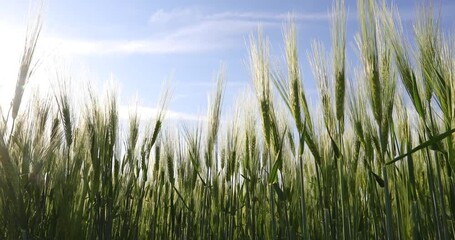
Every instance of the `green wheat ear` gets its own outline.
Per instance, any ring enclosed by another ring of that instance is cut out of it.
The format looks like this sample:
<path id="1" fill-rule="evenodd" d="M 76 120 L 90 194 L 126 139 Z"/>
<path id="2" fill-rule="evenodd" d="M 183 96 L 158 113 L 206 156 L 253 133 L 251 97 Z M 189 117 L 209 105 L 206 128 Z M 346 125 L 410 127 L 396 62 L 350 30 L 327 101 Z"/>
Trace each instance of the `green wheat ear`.
<path id="1" fill-rule="evenodd" d="M 345 28 L 346 28 L 344 4 L 344 0 L 340 1 L 335 1 L 335 4 L 333 12 L 332 25 L 332 35 L 333 57 L 335 80 L 335 106 L 336 118 L 339 122 L 341 129 L 344 129 L 345 101 L 346 76 L 345 69 L 345 60 L 346 38 L 346 32 Z"/>
<path id="2" fill-rule="evenodd" d="M 221 113 L 223 96 L 225 80 L 224 71 L 225 71 L 223 66 L 217 76 L 216 87 L 211 99 L 210 106 L 208 113 L 208 120 L 207 145 L 207 150 L 205 158 L 206 158 L 206 167 L 209 168 L 213 166 L 214 162 L 212 154 L 213 154 L 213 149 L 217 140 L 221 118 Z"/>

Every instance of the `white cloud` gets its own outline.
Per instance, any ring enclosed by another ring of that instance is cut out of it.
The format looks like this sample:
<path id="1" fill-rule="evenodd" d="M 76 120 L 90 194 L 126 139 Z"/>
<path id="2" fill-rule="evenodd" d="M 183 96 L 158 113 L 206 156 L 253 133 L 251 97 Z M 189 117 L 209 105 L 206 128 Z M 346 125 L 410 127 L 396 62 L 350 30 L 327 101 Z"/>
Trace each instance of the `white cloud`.
<path id="1" fill-rule="evenodd" d="M 165 29 L 155 29 L 153 36 L 144 39 L 104 40 L 76 39 L 68 39 L 57 37 L 42 39 L 42 42 L 50 48 L 56 49 L 60 52 L 71 55 L 96 55 L 119 54 L 174 54 L 204 52 L 220 49 L 224 49 L 239 46 L 238 42 L 243 42 L 245 36 L 250 33 L 255 31 L 260 23 L 253 19 L 238 19 L 225 16 L 221 17 L 212 16 L 204 17 L 196 13 L 196 10 L 186 9 L 186 10 L 166 12 L 159 10 L 152 15 L 150 22 L 152 24 L 166 25 Z M 273 22 L 262 23 L 263 26 L 282 25 Z M 167 24 L 172 24 L 172 27 L 168 27 Z M 170 31 L 167 29 L 175 29 Z"/>
<path id="2" fill-rule="evenodd" d="M 208 82 L 204 81 L 191 81 L 189 82 L 180 82 L 176 83 L 180 86 L 191 87 L 214 87 L 216 86 L 216 82 L 212 81 Z M 233 87 L 232 88 L 244 87 L 248 86 L 249 83 L 241 81 L 226 81 L 225 86 L 225 88 Z"/>
<path id="3" fill-rule="evenodd" d="M 155 38 L 149 39 L 127 40 L 95 40 L 75 39 L 53 38 L 43 39 L 49 46 L 56 46 L 55 49 L 63 54 L 76 55 L 97 55 L 120 54 L 167 54 L 180 53 L 203 52 L 217 48 L 217 44 L 203 45 L 175 38 L 159 39 Z"/>
<path id="4" fill-rule="evenodd" d="M 200 16 L 199 11 L 195 9 L 191 8 L 185 8 L 183 9 L 174 9 L 170 11 L 166 11 L 162 9 L 160 9 L 156 11 L 150 16 L 149 20 L 149 24 L 154 25 L 166 24 L 173 21 L 177 20 L 194 19 L 195 17 L 199 18 Z"/>
<path id="5" fill-rule="evenodd" d="M 149 19 L 149 24 L 153 26 L 164 25 L 171 25 L 174 23 L 180 23 L 184 21 L 188 22 L 203 21 L 215 21 L 215 22 L 228 20 L 245 21 L 252 21 L 257 23 L 262 22 L 275 22 L 281 24 L 282 21 L 286 21 L 291 16 L 298 21 L 302 20 L 309 21 L 325 21 L 330 19 L 330 12 L 322 13 L 289 13 L 283 12 L 279 13 L 246 11 L 228 11 L 209 14 L 204 14 L 200 10 L 192 8 L 186 8 L 184 9 L 175 9 L 168 11 L 161 9 L 153 13 Z"/>
<path id="6" fill-rule="evenodd" d="M 71 56 L 84 55 L 134 54 L 176 54 L 195 53 L 211 51 L 219 49 L 227 49 L 241 45 L 247 35 L 256 31 L 259 24 L 263 25 L 264 27 L 281 26 L 288 17 L 287 13 L 242 12 L 223 12 L 211 14 L 206 14 L 199 9 L 193 8 L 185 8 L 167 11 L 160 9 L 153 13 L 149 19 L 149 24 L 153 31 L 153 35 L 147 38 L 137 39 L 122 39 L 118 40 L 106 39 L 69 39 L 62 36 L 43 36 L 40 41 L 41 47 L 50 51 L 55 51 L 59 54 Z M 321 20 L 328 18 L 328 14 L 294 14 L 294 19 Z M 9 46 L 12 44 L 1 44 L 4 46 Z M 0 29 L 4 33 L 5 27 Z M 17 42 L 15 39 L 9 42 Z"/>
<path id="7" fill-rule="evenodd" d="M 156 118 L 160 110 L 159 108 L 148 107 L 144 106 L 131 106 L 121 105 L 119 108 L 119 115 L 120 119 L 125 120 L 129 118 L 130 114 L 136 111 L 141 120 L 152 119 Z M 175 111 L 169 110 L 165 110 L 165 121 L 170 120 L 175 120 L 182 121 L 180 120 L 189 121 L 202 121 L 206 118 L 201 115 L 191 114 Z"/>
<path id="8" fill-rule="evenodd" d="M 151 28 L 155 31 L 152 37 L 143 39 L 105 40 L 51 38 L 47 39 L 49 46 L 58 46 L 59 51 L 72 55 L 95 55 L 118 54 L 173 54 L 203 52 L 234 47 L 235 45 L 244 40 L 245 36 L 255 31 L 260 24 L 265 27 L 276 26 L 281 26 L 289 17 L 288 13 L 241 12 L 224 12 L 212 14 L 204 14 L 200 10 L 192 8 L 187 8 L 183 9 L 176 9 L 168 11 L 158 10 L 151 15 L 149 22 Z M 331 15 L 327 14 L 294 14 L 292 15 L 295 20 L 328 20 Z"/>
<path id="9" fill-rule="evenodd" d="M 289 17 L 293 17 L 297 21 L 326 21 L 330 19 L 330 15 L 327 11 L 327 13 L 281 13 L 259 12 L 221 12 L 223 13 L 218 13 L 208 16 L 207 19 L 234 19 L 255 21 L 276 22 L 281 23 L 289 19 Z"/>

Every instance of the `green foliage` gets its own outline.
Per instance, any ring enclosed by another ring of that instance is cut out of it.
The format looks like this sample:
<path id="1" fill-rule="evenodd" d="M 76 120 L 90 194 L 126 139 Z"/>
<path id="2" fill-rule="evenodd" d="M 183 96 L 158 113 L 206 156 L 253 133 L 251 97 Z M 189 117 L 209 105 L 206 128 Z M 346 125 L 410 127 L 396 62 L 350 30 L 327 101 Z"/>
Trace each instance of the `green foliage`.
<path id="1" fill-rule="evenodd" d="M 259 32 L 258 40 L 251 40 L 250 63 L 254 91 L 246 91 L 238 100 L 233 118 L 226 122 L 221 115 L 224 89 L 224 70 L 220 70 L 206 120 L 174 131 L 165 124 L 165 115 L 170 96 L 166 88 L 163 92 L 160 110 L 152 121 L 144 122 L 134 110 L 124 126 L 120 117 L 115 89 L 109 89 L 103 99 L 90 89 L 84 106 L 78 107 L 70 98 L 68 76 L 58 73 L 59 84 L 53 97 L 33 97 L 28 103 L 22 100 L 24 85 L 34 69 L 33 53 L 37 45 L 41 24 L 40 19 L 29 32 L 25 46 L 15 94 L 11 105 L 12 115 L 6 114 L 0 122 L 0 239 L 384 239 L 448 239 L 454 236 L 455 196 L 454 170 L 455 164 L 455 109 L 455 71 L 453 47 L 442 34 L 430 8 L 418 20 L 415 28 L 416 48 L 406 44 L 398 15 L 383 3 L 379 4 L 372 0 L 358 0 L 360 32 L 356 39 L 359 48 L 360 66 L 352 73 L 345 68 L 346 39 L 344 1 L 338 0 L 334 6 L 332 33 L 333 69 L 327 60 L 323 44 L 314 43 L 310 61 L 319 88 L 321 112 L 314 111 L 308 103 L 300 69 L 295 26 L 291 22 L 285 31 L 285 56 L 287 67 L 284 75 L 269 63 L 268 43 Z"/>

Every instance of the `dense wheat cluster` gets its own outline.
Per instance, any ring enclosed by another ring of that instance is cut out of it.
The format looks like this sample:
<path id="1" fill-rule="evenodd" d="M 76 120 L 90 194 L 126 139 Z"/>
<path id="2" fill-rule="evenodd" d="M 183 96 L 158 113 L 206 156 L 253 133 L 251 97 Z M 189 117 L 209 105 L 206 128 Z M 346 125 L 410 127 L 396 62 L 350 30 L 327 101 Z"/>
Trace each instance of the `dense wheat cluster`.
<path id="1" fill-rule="evenodd" d="M 369 0 L 358 0 L 359 33 L 355 37 L 360 63 L 347 72 L 345 17 L 344 3 L 337 0 L 333 7 L 332 42 L 331 55 L 327 54 L 322 44 L 315 42 L 309 53 L 309 63 L 298 56 L 296 30 L 293 24 L 288 25 L 284 33 L 286 69 L 277 69 L 269 61 L 268 41 L 260 35 L 251 40 L 249 59 L 253 89 L 250 97 L 241 98 L 231 120 L 224 122 L 221 116 L 224 80 L 224 73 L 219 74 L 206 120 L 194 125 L 185 125 L 176 131 L 166 127 L 166 106 L 169 100 L 168 91 L 163 94 L 162 109 L 152 121 L 141 121 L 137 113 L 131 114 L 125 129 L 121 129 L 116 91 L 107 91 L 106 98 L 100 98 L 94 93 L 89 94 L 83 106 L 73 104 L 64 83 L 50 98 L 36 98 L 29 102 L 22 101 L 24 86 L 33 72 L 34 51 L 40 35 L 41 21 L 29 29 L 10 111 L 3 109 L 0 129 L 0 239 L 453 239 L 455 235 L 455 121 L 455 69 L 454 40 L 442 33 L 429 5 L 414 23 L 413 44 L 404 36 L 398 15 L 384 4 Z M 310 64 L 319 90 L 320 112 L 309 102 L 303 84 L 300 64 Z"/>

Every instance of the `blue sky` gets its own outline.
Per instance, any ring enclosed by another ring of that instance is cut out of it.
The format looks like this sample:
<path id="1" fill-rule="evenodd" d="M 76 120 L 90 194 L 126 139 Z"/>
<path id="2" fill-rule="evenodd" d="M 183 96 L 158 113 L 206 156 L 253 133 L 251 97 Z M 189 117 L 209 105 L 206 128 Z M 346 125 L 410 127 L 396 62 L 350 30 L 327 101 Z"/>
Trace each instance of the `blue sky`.
<path id="1" fill-rule="evenodd" d="M 242 1 L 238 0 L 224 1 L 155 1 L 145 0 L 139 1 L 101 0 L 93 1 L 47 0 L 45 9 L 44 38 L 51 39 L 47 51 L 61 51 L 76 65 L 81 65 L 88 69 L 98 81 L 106 81 L 113 75 L 121 87 L 121 105 L 127 105 L 136 94 L 142 106 L 152 108 L 157 105 L 160 91 L 164 81 L 170 80 L 173 87 L 173 100 L 169 110 L 189 116 L 205 112 L 208 94 L 214 86 L 214 78 L 222 63 L 226 67 L 227 81 L 225 103 L 229 107 L 237 94 L 250 83 L 248 64 L 248 48 L 249 36 L 257 32 L 258 24 L 263 27 L 265 35 L 270 39 L 272 62 L 283 60 L 282 30 L 289 13 L 293 13 L 297 23 L 301 65 L 306 88 L 310 95 L 315 97 L 315 86 L 307 58 L 310 44 L 315 39 L 322 41 L 326 48 L 330 50 L 329 12 L 333 1 Z M 0 31 L 2 36 L 15 35 L 7 33 L 8 29 L 18 35 L 24 32 L 27 14 L 30 3 L 24 0 L 0 0 Z M 348 10 L 347 33 L 348 61 L 355 58 L 354 52 L 353 34 L 357 32 L 356 1 L 346 0 L 346 6 Z M 405 23 L 409 27 L 420 1 L 403 0 L 395 2 Z M 450 15 L 455 9 L 455 2 L 447 0 L 438 0 L 436 4 L 442 6 L 443 25 L 445 29 L 453 29 L 454 23 Z M 0 86 L 5 92 L 7 76 L 14 76 L 11 80 L 14 86 L 15 74 L 1 76 L 3 82 Z M 4 46 L 18 41 L 11 40 L 0 44 Z M 0 41 L 7 41 L 2 37 Z M 4 59 L 2 63 L 10 61 Z"/>

